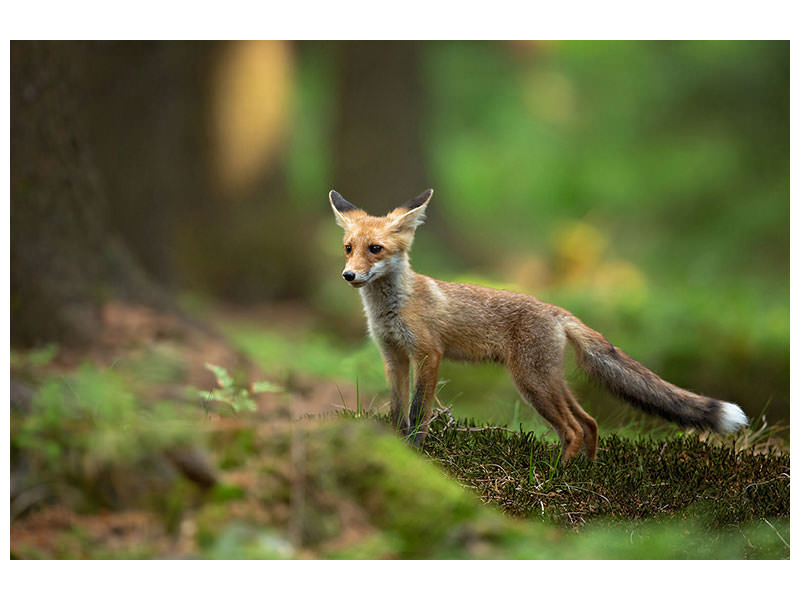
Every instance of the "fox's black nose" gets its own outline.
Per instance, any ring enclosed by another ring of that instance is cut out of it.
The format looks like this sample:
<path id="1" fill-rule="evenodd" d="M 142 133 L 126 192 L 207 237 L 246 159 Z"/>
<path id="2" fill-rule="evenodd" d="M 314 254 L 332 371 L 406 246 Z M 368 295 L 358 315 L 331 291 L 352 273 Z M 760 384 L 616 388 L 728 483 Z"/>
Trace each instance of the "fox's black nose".
<path id="1" fill-rule="evenodd" d="M 345 271 L 341 274 L 346 281 L 351 282 L 355 279 L 356 276 L 354 272 L 350 271 Z"/>

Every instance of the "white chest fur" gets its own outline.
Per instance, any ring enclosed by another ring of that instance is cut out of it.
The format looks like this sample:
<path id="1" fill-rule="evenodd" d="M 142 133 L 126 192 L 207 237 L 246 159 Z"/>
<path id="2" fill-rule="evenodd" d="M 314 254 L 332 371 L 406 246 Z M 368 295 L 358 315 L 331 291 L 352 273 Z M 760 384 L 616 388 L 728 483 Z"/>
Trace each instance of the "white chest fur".
<path id="1" fill-rule="evenodd" d="M 401 310 L 408 298 L 412 283 L 413 274 L 409 271 L 403 270 L 391 270 L 384 275 L 359 290 L 367 319 L 369 333 L 378 344 L 398 346 L 404 349 L 410 349 L 413 345 L 413 336 L 402 318 Z"/>

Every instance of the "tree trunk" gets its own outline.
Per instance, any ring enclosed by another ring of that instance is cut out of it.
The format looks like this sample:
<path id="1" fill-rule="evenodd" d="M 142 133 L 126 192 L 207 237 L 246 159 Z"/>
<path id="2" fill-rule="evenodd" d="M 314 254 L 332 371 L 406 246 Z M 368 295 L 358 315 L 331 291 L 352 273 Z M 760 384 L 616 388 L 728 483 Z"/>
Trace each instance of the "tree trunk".
<path id="1" fill-rule="evenodd" d="M 420 73 L 420 43 L 402 41 L 380 42 L 359 41 L 342 43 L 339 48 L 340 69 L 338 118 L 334 140 L 335 184 L 344 196 L 357 204 L 362 203 L 377 212 L 376 206 L 388 211 L 432 185 L 426 173 L 421 136 L 421 124 L 424 98 Z"/>
<path id="2" fill-rule="evenodd" d="M 150 276 L 162 286 L 175 287 L 180 283 L 181 268 L 177 243 L 177 230 L 186 217 L 212 204 L 211 162 L 209 138 L 210 65 L 220 45 L 216 42 L 132 41 L 91 42 L 85 56 L 87 60 L 83 111 L 88 138 L 98 168 L 103 174 L 104 189 L 113 209 L 109 213 L 112 225 L 128 248 Z"/>
<path id="3" fill-rule="evenodd" d="M 112 299 L 158 307 L 168 306 L 165 297 L 151 281 L 112 231 L 108 205 L 86 136 L 86 124 L 83 119 L 83 71 L 88 45 L 74 42 L 11 42 L 11 339 L 13 344 L 29 345 L 49 341 L 71 344 L 89 344 L 102 330 L 101 308 L 104 301 Z"/>

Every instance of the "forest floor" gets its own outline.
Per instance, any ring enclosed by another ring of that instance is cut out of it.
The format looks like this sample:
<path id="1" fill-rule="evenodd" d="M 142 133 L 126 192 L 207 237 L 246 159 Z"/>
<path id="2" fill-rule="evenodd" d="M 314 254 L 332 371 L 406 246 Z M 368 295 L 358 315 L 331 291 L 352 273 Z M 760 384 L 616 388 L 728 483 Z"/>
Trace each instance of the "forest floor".
<path id="1" fill-rule="evenodd" d="M 598 459 L 559 463 L 556 439 L 520 422 L 508 426 L 465 419 L 439 403 L 424 447 L 411 449 L 386 423 L 378 380 L 380 365 L 368 367 L 297 333 L 314 329 L 308 315 L 287 307 L 265 307 L 254 313 L 215 312 L 222 338 L 131 307 L 111 306 L 105 343 L 90 352 L 74 353 L 51 346 L 12 354 L 12 406 L 11 555 L 18 558 L 789 558 L 789 449 L 778 428 L 758 419 L 736 438 L 672 430 L 654 434 L 630 428 L 602 431 Z M 332 376 L 349 369 L 364 379 Z"/>

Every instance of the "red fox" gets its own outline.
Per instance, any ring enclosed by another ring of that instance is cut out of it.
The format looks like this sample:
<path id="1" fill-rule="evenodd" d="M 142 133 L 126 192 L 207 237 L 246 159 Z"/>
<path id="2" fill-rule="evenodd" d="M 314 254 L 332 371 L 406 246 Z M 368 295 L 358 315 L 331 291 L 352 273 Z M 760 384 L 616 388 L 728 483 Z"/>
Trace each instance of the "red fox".
<path id="1" fill-rule="evenodd" d="M 344 249 L 346 264 L 342 277 L 353 287 L 359 289 L 371 335 L 383 355 L 387 380 L 391 389 L 391 421 L 417 447 L 424 441 L 441 360 L 492 361 L 505 365 L 524 400 L 552 425 L 561 440 L 563 461 L 572 459 L 582 449 L 590 460 L 595 458 L 597 450 L 597 423 L 578 403 L 564 380 L 563 358 L 567 341 L 573 346 L 580 367 L 615 395 L 648 412 L 682 425 L 728 433 L 747 425 L 747 417 L 738 405 L 699 395 L 670 384 L 621 351 L 566 310 L 527 295 L 473 285 L 444 282 L 413 272 L 408 259 L 416 229 L 423 221 L 433 190 L 429 189 L 381 218 L 369 215 L 332 190 L 328 196 L 337 222 L 344 230 Z M 416 374 L 413 398 L 409 404 L 409 378 L 410 362 Z"/>

